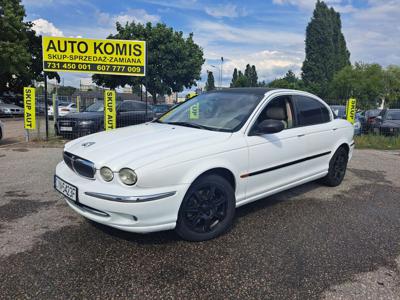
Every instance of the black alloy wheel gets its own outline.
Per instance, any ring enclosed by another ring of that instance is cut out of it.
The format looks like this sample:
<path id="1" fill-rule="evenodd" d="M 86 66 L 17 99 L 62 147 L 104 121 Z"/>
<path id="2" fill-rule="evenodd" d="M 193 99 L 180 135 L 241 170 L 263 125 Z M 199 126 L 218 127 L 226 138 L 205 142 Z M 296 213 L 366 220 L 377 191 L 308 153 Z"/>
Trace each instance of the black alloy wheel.
<path id="1" fill-rule="evenodd" d="M 327 185 L 333 187 L 340 185 L 344 178 L 346 172 L 348 160 L 348 151 L 344 147 L 340 147 L 335 153 L 330 160 L 328 174 L 323 178 L 323 182 Z"/>
<path id="2" fill-rule="evenodd" d="M 192 241 L 201 241 L 214 238 L 221 234 L 230 228 L 234 216 L 235 208 L 235 198 L 233 189 L 230 183 L 222 177 L 215 175 L 209 175 L 198 179 L 189 189 L 185 196 L 180 208 L 179 213 L 176 231 L 184 239 Z"/>

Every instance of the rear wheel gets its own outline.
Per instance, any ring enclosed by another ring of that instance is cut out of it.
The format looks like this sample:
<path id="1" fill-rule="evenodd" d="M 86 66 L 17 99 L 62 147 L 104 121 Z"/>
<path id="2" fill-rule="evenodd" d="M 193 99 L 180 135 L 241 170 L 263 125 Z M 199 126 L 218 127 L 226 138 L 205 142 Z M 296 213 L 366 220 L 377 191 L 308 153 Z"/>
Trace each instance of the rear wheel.
<path id="1" fill-rule="evenodd" d="M 334 187 L 340 185 L 344 178 L 346 172 L 348 160 L 348 152 L 344 147 L 340 147 L 335 153 L 330 160 L 328 174 L 323 178 L 322 182 L 328 186 Z"/>
<path id="2" fill-rule="evenodd" d="M 183 200 L 179 211 L 176 231 L 183 239 L 191 241 L 202 241 L 211 239 L 216 237 L 227 231 L 231 227 L 235 212 L 235 196 L 234 191 L 229 182 L 222 177 L 217 175 L 209 175 L 200 178 L 193 183 L 186 194 Z"/>

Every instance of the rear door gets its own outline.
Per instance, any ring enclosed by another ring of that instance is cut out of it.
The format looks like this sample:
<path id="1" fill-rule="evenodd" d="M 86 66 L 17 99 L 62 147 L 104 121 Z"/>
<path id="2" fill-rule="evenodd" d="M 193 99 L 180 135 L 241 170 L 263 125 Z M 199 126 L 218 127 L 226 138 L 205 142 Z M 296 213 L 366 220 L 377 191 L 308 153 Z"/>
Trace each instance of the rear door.
<path id="1" fill-rule="evenodd" d="M 332 121 L 333 115 L 331 111 L 327 105 L 318 99 L 303 95 L 294 95 L 293 98 L 298 128 L 303 128 L 304 132 L 303 138 L 306 149 L 308 159 L 304 162 L 304 166 L 311 173 L 308 175 L 312 176 L 328 170 L 330 157 L 331 155 L 337 139 L 335 135 L 337 128 L 335 129 Z"/>

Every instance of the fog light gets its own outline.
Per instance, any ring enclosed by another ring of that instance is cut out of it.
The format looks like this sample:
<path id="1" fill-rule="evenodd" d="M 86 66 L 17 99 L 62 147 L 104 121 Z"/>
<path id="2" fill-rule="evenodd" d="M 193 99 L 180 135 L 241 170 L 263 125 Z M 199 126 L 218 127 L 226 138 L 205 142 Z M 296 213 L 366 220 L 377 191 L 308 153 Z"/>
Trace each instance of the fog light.
<path id="1" fill-rule="evenodd" d="M 119 176 L 122 182 L 127 185 L 133 185 L 135 184 L 137 180 L 137 176 L 135 172 L 132 170 L 128 168 L 124 168 L 119 171 Z"/>
<path id="2" fill-rule="evenodd" d="M 107 167 L 102 167 L 100 170 L 100 174 L 103 179 L 104 180 L 108 182 L 112 180 L 114 176 L 114 175 L 111 169 Z"/>

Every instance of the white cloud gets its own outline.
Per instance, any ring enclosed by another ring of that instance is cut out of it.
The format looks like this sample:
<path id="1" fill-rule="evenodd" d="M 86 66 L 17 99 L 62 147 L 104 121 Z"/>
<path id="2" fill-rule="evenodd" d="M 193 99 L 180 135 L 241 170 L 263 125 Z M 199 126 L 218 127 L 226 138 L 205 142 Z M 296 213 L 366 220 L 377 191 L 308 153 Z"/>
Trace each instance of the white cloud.
<path id="1" fill-rule="evenodd" d="M 247 15 L 247 11 L 244 9 L 239 9 L 236 5 L 232 4 L 227 4 L 225 5 L 209 6 L 205 7 L 205 12 L 209 15 L 218 18 L 224 17 L 233 18 L 239 17 Z"/>
<path id="2" fill-rule="evenodd" d="M 303 55 L 300 53 L 289 53 L 278 51 L 262 50 L 264 51 L 252 52 L 239 55 L 224 61 L 223 66 L 223 85 L 228 86 L 231 80 L 234 67 L 244 72 L 246 64 L 255 65 L 257 70 L 259 81 L 265 80 L 267 82 L 284 75 L 289 69 L 293 70 L 296 74 L 299 74 L 303 59 Z M 209 62 L 204 65 L 202 73 L 206 74 L 207 70 L 213 72 L 216 79 L 219 78 L 220 67 L 220 63 L 214 64 Z M 211 66 L 212 65 L 217 66 L 217 69 Z M 202 78 L 207 78 L 203 74 Z"/>
<path id="3" fill-rule="evenodd" d="M 35 30 L 38 35 L 57 36 L 63 36 L 63 32 L 61 30 L 54 26 L 54 24 L 44 19 L 40 18 L 39 19 L 32 21 L 33 25 L 33 29 Z"/>
<path id="4" fill-rule="evenodd" d="M 160 21 L 160 16 L 156 15 L 149 14 L 143 9 L 129 9 L 119 14 L 112 15 L 108 13 L 102 12 L 97 12 L 98 22 L 101 25 L 108 25 L 114 27 L 116 22 L 123 24 L 127 22 L 133 22 L 145 24 L 145 23 L 150 22 L 154 23 Z"/>
<path id="5" fill-rule="evenodd" d="M 273 3 L 280 5 L 290 5 L 299 7 L 301 9 L 307 10 L 307 11 L 311 10 L 315 8 L 316 0 L 273 0 Z M 355 7 L 351 5 L 351 0 L 326 0 L 324 1 L 328 6 L 332 6 L 336 9 L 335 10 L 341 13 L 350 13 L 356 11 Z"/>
<path id="6" fill-rule="evenodd" d="M 370 6 L 366 8 L 353 13 L 349 19 L 343 21 L 343 29 L 351 55 L 352 62 L 362 60 L 369 63 L 376 62 L 384 65 L 395 64 L 400 64 L 400 27 L 399 23 L 400 9 L 400 0 L 369 0 Z"/>

